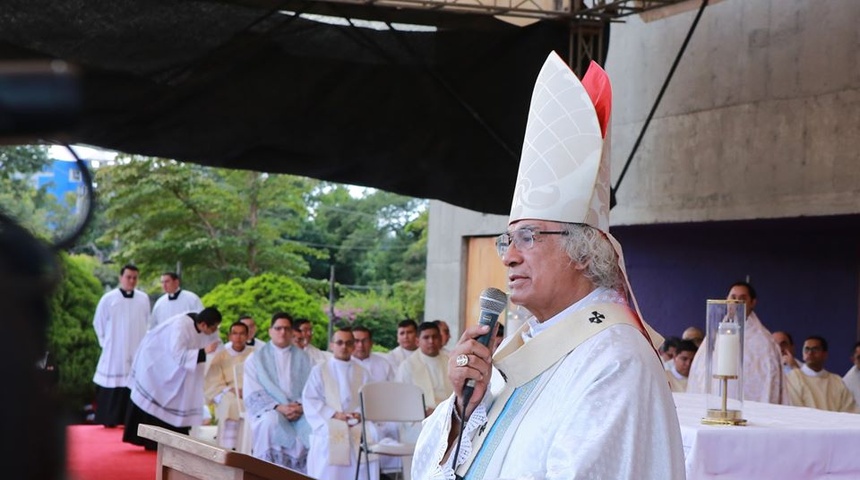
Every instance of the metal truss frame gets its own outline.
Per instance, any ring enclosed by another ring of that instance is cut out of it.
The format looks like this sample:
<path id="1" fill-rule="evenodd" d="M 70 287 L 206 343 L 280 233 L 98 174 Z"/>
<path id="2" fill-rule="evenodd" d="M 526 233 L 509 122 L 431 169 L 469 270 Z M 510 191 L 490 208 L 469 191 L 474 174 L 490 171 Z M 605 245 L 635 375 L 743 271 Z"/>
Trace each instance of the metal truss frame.
<path id="1" fill-rule="evenodd" d="M 329 3 L 358 8 L 363 6 L 403 12 L 430 13 L 444 16 L 449 19 L 461 14 L 498 17 L 516 24 L 525 24 L 540 20 L 562 22 L 568 25 L 570 34 L 568 63 L 578 75 L 582 75 L 590 59 L 603 65 L 605 59 L 604 28 L 610 23 L 623 21 L 624 17 L 686 2 L 691 0 L 314 0 L 322 4 Z"/>
<path id="2" fill-rule="evenodd" d="M 317 1 L 356 5 L 375 6 L 385 8 L 427 10 L 441 12 L 481 14 L 485 15 L 542 20 L 559 20 L 597 22 L 614 21 L 624 17 L 683 2 L 688 0 L 504 0 L 319 0 Z"/>

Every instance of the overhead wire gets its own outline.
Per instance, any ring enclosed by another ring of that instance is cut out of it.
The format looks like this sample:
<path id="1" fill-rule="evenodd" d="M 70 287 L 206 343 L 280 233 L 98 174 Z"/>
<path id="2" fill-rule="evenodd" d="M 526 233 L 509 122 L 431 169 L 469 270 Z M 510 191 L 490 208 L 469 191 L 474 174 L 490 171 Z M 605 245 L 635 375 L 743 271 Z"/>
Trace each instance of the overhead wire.
<path id="1" fill-rule="evenodd" d="M 662 86 L 648 115 L 619 176 L 615 184 L 610 190 L 610 209 L 614 207 L 617 203 L 616 194 L 632 162 L 632 160 L 640 145 L 646 131 L 656 111 L 682 57 L 705 9 L 709 0 L 703 0 L 696 16 L 693 21 L 689 30 Z"/>

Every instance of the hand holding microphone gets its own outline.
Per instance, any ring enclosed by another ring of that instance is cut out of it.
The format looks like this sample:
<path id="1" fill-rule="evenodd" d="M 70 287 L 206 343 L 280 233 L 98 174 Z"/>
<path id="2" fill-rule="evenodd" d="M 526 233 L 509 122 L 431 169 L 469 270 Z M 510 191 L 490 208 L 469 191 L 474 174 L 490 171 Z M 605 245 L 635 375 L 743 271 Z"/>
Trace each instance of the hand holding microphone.
<path id="1" fill-rule="evenodd" d="M 454 386 L 458 399 L 459 410 L 466 406 L 466 418 L 482 398 L 491 377 L 492 353 L 489 347 L 495 334 L 498 317 L 505 309 L 507 305 L 507 295 L 499 289 L 489 287 L 480 294 L 480 313 L 478 325 L 468 328 L 463 334 L 458 344 L 453 350 L 449 364 L 449 377 Z M 474 403 L 471 399 L 477 393 Z"/>

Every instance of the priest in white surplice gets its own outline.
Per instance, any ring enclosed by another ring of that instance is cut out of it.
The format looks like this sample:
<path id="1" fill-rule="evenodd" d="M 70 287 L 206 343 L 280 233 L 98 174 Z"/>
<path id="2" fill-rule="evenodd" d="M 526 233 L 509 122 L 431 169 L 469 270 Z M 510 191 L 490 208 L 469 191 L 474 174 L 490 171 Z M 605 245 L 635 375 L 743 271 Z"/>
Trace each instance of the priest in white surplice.
<path id="1" fill-rule="evenodd" d="M 352 353 L 352 358 L 370 373 L 370 381 L 374 382 L 395 380 L 395 374 L 389 362 L 380 354 L 372 352 L 373 344 L 372 332 L 367 327 L 361 326 L 357 326 L 352 328 L 352 332 L 355 342 L 355 347 Z"/>
<path id="2" fill-rule="evenodd" d="M 239 318 L 239 321 L 247 325 L 249 331 L 247 345 L 252 347 L 256 347 L 258 348 L 267 343 L 266 341 L 256 338 L 257 328 L 256 323 L 252 316 L 248 315 L 244 315 Z"/>
<path id="3" fill-rule="evenodd" d="M 447 354 L 451 353 L 450 352 L 448 345 L 451 337 L 450 332 L 450 327 L 447 322 L 441 319 L 437 319 L 433 321 L 439 328 L 441 337 L 441 351 Z"/>
<path id="4" fill-rule="evenodd" d="M 418 350 L 417 335 L 417 323 L 411 319 L 406 319 L 399 322 L 396 331 L 398 346 L 388 352 L 385 356 L 396 373 L 401 363 L 402 363 Z"/>
<path id="5" fill-rule="evenodd" d="M 101 350 L 93 381 L 98 386 L 95 422 L 111 428 L 124 423 L 130 394 L 128 378 L 136 351 L 146 333 L 150 307 L 149 298 L 145 292 L 136 289 L 139 271 L 135 265 L 127 264 L 121 268 L 118 288 L 111 290 L 102 296 L 94 313 L 93 325 Z"/>
<path id="6" fill-rule="evenodd" d="M 294 320 L 293 325 L 293 344 L 305 352 L 309 357 L 313 365 L 321 364 L 333 356 L 329 351 L 323 351 L 313 345 L 312 341 L 313 335 L 313 326 L 310 320 L 299 318 Z"/>
<path id="7" fill-rule="evenodd" d="M 199 312 L 204 308 L 201 300 L 195 293 L 181 288 L 181 281 L 179 275 L 174 272 L 166 272 L 161 275 L 161 282 L 162 288 L 165 293 L 156 301 L 152 309 L 149 321 L 149 328 L 151 329 L 170 318 L 177 315 L 189 312 Z"/>
<path id="8" fill-rule="evenodd" d="M 754 287 L 747 282 L 740 281 L 731 285 L 727 299 L 745 301 L 747 319 L 744 325 L 743 386 L 743 400 L 777 404 L 789 404 L 787 388 L 784 378 L 781 350 L 768 330 L 761 322 L 754 311 L 758 299 Z M 697 355 L 693 361 L 688 382 L 688 393 L 706 393 L 706 355 Z M 735 382 L 729 382 L 729 396 L 736 397 L 732 392 L 736 390 Z M 702 345 L 708 345 L 706 337 Z"/>
<path id="9" fill-rule="evenodd" d="M 235 449 L 239 431 L 241 417 L 239 408 L 242 395 L 242 387 L 241 374 L 244 362 L 255 348 L 247 345 L 249 329 L 247 325 L 240 321 L 236 321 L 230 326 L 228 338 L 229 342 L 227 346 L 219 350 L 214 356 L 204 378 L 204 392 L 207 404 L 215 404 L 215 411 L 220 427 L 220 433 L 217 439 L 219 446 L 230 449 Z"/>
<path id="10" fill-rule="evenodd" d="M 687 391 L 688 377 L 693 359 L 698 349 L 694 342 L 687 340 L 679 340 L 675 346 L 675 352 L 668 370 L 666 370 L 666 376 L 672 392 L 677 392 L 682 393 Z"/>
<path id="11" fill-rule="evenodd" d="M 372 332 L 367 327 L 361 326 L 355 326 L 352 331 L 355 342 L 355 348 L 352 353 L 352 358 L 369 372 L 371 382 L 390 381 L 395 381 L 396 377 L 394 370 L 383 355 L 372 352 L 373 344 Z M 399 429 L 397 423 L 377 422 L 375 426 L 380 438 L 390 438 L 396 441 L 399 439 Z M 388 470 L 401 470 L 401 461 L 400 457 L 381 455 L 379 462 L 380 469 L 384 472 Z"/>
<path id="12" fill-rule="evenodd" d="M 334 354 L 332 358 L 319 365 L 314 366 L 304 389 L 302 397 L 306 417 L 312 428 L 311 441 L 307 465 L 308 475 L 318 479 L 335 480 L 352 480 L 355 475 L 358 450 L 362 428 L 361 422 L 359 388 L 370 381 L 369 373 L 350 357 L 355 346 L 352 332 L 347 329 L 340 329 L 333 334 L 329 349 Z M 360 468 L 358 479 L 379 480 L 379 465 L 375 459 L 369 465 L 370 479 L 367 476 L 367 468 Z M 373 425 L 368 425 L 368 435 L 372 437 Z"/>
<path id="13" fill-rule="evenodd" d="M 856 403 L 860 406 L 860 342 L 857 342 L 854 347 L 851 359 L 854 364 L 844 376 L 843 381 L 848 389 L 852 392 Z"/>
<path id="14" fill-rule="evenodd" d="M 534 315 L 502 344 L 491 360 L 492 351 L 473 339 L 488 332 L 485 326 L 468 327 L 452 350 L 448 373 L 455 392 L 425 420 L 413 459 L 412 478 L 416 480 L 454 478 L 454 472 L 467 479 L 682 479 L 685 475 L 680 429 L 671 393 L 656 348 L 663 341 L 627 305 L 629 290 L 620 246 L 608 232 L 609 192 L 609 166 L 603 141 L 608 125 L 611 93 L 607 76 L 593 62 L 581 84 L 563 60 L 552 52 L 537 78 L 531 104 L 508 230 L 497 238 L 497 248 L 507 269 L 510 300 Z M 491 364 L 499 369 L 506 383 L 498 397 L 487 395 Z M 474 394 L 464 406 L 463 386 L 467 379 L 475 381 Z M 457 432 L 463 425 L 462 446 L 456 456 Z"/>
<path id="15" fill-rule="evenodd" d="M 828 346 L 826 340 L 819 336 L 810 336 L 803 343 L 803 365 L 789 374 L 787 382 L 792 406 L 801 406 L 839 412 L 856 413 L 860 412 L 852 394 L 845 385 L 840 377 L 824 369 L 824 364 L 828 355 Z"/>
<path id="16" fill-rule="evenodd" d="M 795 347 L 792 336 L 787 332 L 783 331 L 777 331 L 772 333 L 772 337 L 779 347 L 781 353 L 784 375 L 787 376 L 794 369 L 800 368 L 803 362 L 794 357 L 794 349 Z"/>
<path id="17" fill-rule="evenodd" d="M 206 356 L 218 350 L 221 343 L 217 333 L 221 320 L 221 313 L 211 306 L 198 313 L 191 312 L 172 317 L 147 333 L 136 354 L 130 378 L 131 396 L 130 411 L 126 419 L 123 437 L 124 442 L 140 445 L 149 450 L 155 449 L 156 442 L 137 436 L 138 425 L 143 423 L 156 425 L 181 433 L 189 433 L 191 426 L 202 424 L 204 400 L 203 387 Z"/>
<path id="18" fill-rule="evenodd" d="M 292 344 L 292 317 L 284 311 L 273 315 L 269 332 L 271 341 L 251 353 L 244 363 L 244 402 L 246 409 L 246 420 L 250 420 L 253 440 L 252 445 L 252 456 L 302 472 L 306 471 L 307 449 L 309 445 L 310 426 L 305 418 L 301 400 L 301 395 L 312 366 L 307 354 Z"/>
<path id="19" fill-rule="evenodd" d="M 449 356 L 441 351 L 441 336 L 438 325 L 433 322 L 422 322 L 418 327 L 418 351 L 406 359 L 399 367 L 397 373 L 397 381 L 414 384 L 421 388 L 424 394 L 425 406 L 428 416 L 438 404 L 449 397 L 454 390 L 448 377 L 448 368 Z"/>

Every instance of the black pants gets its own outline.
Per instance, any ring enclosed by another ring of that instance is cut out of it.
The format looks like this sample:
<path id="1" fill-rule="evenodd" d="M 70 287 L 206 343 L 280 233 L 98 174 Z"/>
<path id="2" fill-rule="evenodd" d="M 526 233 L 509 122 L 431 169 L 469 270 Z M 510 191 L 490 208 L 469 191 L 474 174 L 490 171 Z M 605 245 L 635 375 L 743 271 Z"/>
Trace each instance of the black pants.
<path id="1" fill-rule="evenodd" d="M 133 401 L 129 400 L 128 405 L 124 431 L 123 432 L 123 442 L 130 443 L 135 445 L 142 446 L 147 450 L 156 450 L 157 446 L 157 442 L 147 438 L 140 437 L 137 432 L 139 424 L 146 424 L 160 427 L 182 434 L 189 435 L 191 427 L 177 427 L 169 424 L 149 414 L 138 407 Z"/>
<path id="2" fill-rule="evenodd" d="M 124 423 L 126 416 L 127 406 L 130 400 L 130 389 L 125 387 L 108 388 L 102 387 L 98 387 L 96 398 L 96 402 L 95 423 L 104 425 L 108 427 L 113 427 Z"/>

